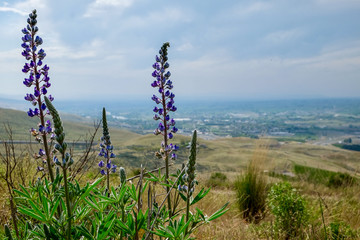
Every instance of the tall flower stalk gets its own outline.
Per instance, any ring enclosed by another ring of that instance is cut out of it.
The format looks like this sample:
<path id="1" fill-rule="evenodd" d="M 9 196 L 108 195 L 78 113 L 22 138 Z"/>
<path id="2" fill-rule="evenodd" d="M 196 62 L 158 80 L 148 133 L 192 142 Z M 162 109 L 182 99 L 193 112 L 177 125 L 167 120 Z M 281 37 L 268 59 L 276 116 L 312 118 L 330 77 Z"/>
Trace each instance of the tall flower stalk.
<path id="1" fill-rule="evenodd" d="M 46 163 L 51 180 L 52 181 L 54 180 L 54 176 L 50 159 L 51 159 L 51 154 L 50 147 L 48 143 L 48 134 L 52 134 L 52 130 L 50 121 L 45 121 L 45 116 L 50 113 L 46 110 L 47 106 L 44 102 L 43 97 L 47 95 L 48 89 L 51 85 L 49 81 L 50 79 L 48 75 L 49 67 L 45 64 L 43 66 L 43 61 L 46 55 L 45 51 L 42 49 L 38 49 L 43 42 L 42 38 L 36 35 L 38 31 L 36 10 L 34 9 L 27 20 L 28 24 L 26 28 L 22 29 L 23 36 L 22 39 L 23 43 L 22 44 L 23 50 L 22 54 L 28 62 L 23 66 L 22 72 L 28 74 L 28 78 L 24 78 L 23 84 L 29 88 L 33 88 L 33 93 L 27 93 L 24 100 L 31 102 L 35 108 L 29 108 L 28 115 L 30 117 L 38 116 L 40 120 L 40 122 L 37 130 L 33 128 L 30 130 L 32 135 L 36 138 L 37 141 L 43 143 L 44 149 L 40 149 L 38 154 L 35 156 L 43 158 Z M 49 94 L 48 98 L 51 102 L 54 98 Z M 38 168 L 38 170 L 43 170 L 42 168 Z"/>
<path id="2" fill-rule="evenodd" d="M 154 107 L 153 111 L 155 114 L 153 118 L 156 121 L 160 120 L 157 128 L 155 129 L 154 134 L 163 136 L 163 140 L 160 151 L 156 153 L 157 157 L 164 159 L 165 163 L 165 175 L 166 183 L 169 184 L 169 159 L 175 160 L 178 156 L 172 152 L 178 150 L 177 146 L 170 143 L 169 145 L 169 140 L 173 138 L 173 134 L 179 130 L 175 126 L 175 121 L 172 117 L 171 119 L 169 114 L 176 111 L 177 109 L 174 104 L 174 100 L 175 94 L 171 92 L 173 85 L 170 79 L 171 73 L 167 69 L 169 68 L 168 57 L 168 53 L 167 49 L 171 45 L 167 42 L 163 44 L 163 45 L 159 51 L 159 55 L 156 55 L 156 61 L 153 65 L 154 70 L 152 75 L 155 79 L 151 84 L 152 88 L 157 88 L 160 96 L 153 95 L 152 100 L 158 105 Z M 171 198 L 169 193 L 168 200 L 168 207 L 171 216 Z M 168 193 L 171 187 L 167 186 L 167 191 Z"/>
<path id="3" fill-rule="evenodd" d="M 106 111 L 104 107 L 103 109 L 102 116 L 103 132 L 103 136 L 101 137 L 100 150 L 99 156 L 104 157 L 105 161 L 101 160 L 98 165 L 101 169 L 100 173 L 103 175 L 106 175 L 107 179 L 107 186 L 108 194 L 110 191 L 110 173 L 115 173 L 116 171 L 117 166 L 111 163 L 111 159 L 116 157 L 116 156 L 113 152 L 113 145 L 111 145 L 110 136 L 107 124 L 106 113 Z"/>
<path id="4" fill-rule="evenodd" d="M 54 157 L 55 164 L 61 167 L 63 171 L 64 184 L 65 194 L 65 200 L 67 211 L 67 216 L 68 228 L 66 234 L 66 239 L 69 240 L 71 239 L 72 212 L 70 201 L 69 188 L 68 184 L 67 171 L 68 169 L 74 162 L 70 154 L 66 152 L 67 146 L 65 139 L 65 135 L 60 117 L 57 111 L 49 99 L 45 95 L 45 101 L 48 108 L 52 116 L 54 123 L 56 137 L 55 138 L 57 142 L 54 147 L 61 155 L 61 161 L 56 157 Z"/>
<path id="5" fill-rule="evenodd" d="M 185 170 L 186 172 L 187 173 L 183 175 L 183 180 L 184 180 L 186 184 L 184 188 L 186 192 L 187 196 L 186 211 L 186 222 L 189 221 L 190 207 L 190 198 L 192 195 L 194 191 L 195 185 L 197 182 L 195 179 L 195 174 L 196 154 L 197 134 L 197 130 L 194 130 L 190 146 L 190 153 L 187 165 Z"/>

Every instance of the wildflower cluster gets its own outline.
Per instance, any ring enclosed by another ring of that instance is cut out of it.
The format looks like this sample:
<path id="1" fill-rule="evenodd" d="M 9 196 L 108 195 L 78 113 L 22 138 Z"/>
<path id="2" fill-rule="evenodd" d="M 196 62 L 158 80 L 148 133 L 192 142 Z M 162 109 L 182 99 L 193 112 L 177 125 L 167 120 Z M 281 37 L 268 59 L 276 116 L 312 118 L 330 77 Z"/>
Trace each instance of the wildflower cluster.
<path id="1" fill-rule="evenodd" d="M 157 156 L 161 158 L 164 154 L 167 158 L 172 151 L 177 151 L 178 147 L 175 145 L 167 143 L 168 139 L 172 139 L 174 134 L 179 130 L 175 126 L 175 120 L 170 117 L 169 113 L 178 110 L 174 104 L 174 100 L 175 94 L 170 91 L 173 87 L 172 81 L 170 80 L 171 72 L 166 70 L 169 68 L 168 57 L 167 49 L 171 45 L 165 42 L 159 51 L 159 55 L 156 55 L 156 61 L 153 65 L 154 70 L 152 76 L 156 79 L 151 84 L 152 88 L 157 88 L 160 95 L 160 97 L 153 95 L 152 100 L 160 107 L 155 106 L 153 110 L 155 114 L 153 118 L 155 120 L 161 120 L 154 132 L 155 135 L 163 135 L 164 139 L 160 153 L 157 153 Z M 171 154 L 171 159 L 175 160 L 178 156 L 174 153 Z"/>
<path id="2" fill-rule="evenodd" d="M 104 107 L 103 109 L 103 120 L 102 118 L 103 126 L 103 135 L 101 138 L 100 149 L 100 153 L 98 154 L 100 157 L 104 157 L 105 161 L 101 160 L 98 165 L 101 169 L 101 171 L 100 171 L 102 175 L 108 175 L 110 172 L 115 173 L 116 171 L 117 165 L 113 164 L 111 164 L 111 159 L 116 157 L 116 156 L 113 152 L 113 145 L 111 145 L 110 136 L 107 125 L 106 115 L 106 111 Z"/>

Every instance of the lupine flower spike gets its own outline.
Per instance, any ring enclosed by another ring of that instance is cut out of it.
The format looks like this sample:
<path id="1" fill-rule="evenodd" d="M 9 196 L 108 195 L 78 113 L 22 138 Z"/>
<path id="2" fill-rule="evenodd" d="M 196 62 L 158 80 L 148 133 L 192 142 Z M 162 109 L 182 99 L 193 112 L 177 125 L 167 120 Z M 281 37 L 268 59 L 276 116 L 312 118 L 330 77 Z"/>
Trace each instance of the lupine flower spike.
<path id="1" fill-rule="evenodd" d="M 120 181 L 121 185 L 125 184 L 126 180 L 126 172 L 124 168 L 122 167 L 119 168 Z"/>
<path id="2" fill-rule="evenodd" d="M 40 120 L 38 127 L 38 131 L 33 128 L 30 131 L 31 133 L 39 143 L 42 142 L 44 146 L 44 154 L 42 156 L 47 165 L 51 180 L 54 180 L 51 162 L 51 152 L 49 148 L 47 135 L 52 133 L 51 121 L 45 121 L 45 116 L 48 114 L 47 107 L 43 100 L 43 96 L 46 96 L 48 92 L 48 88 L 51 86 L 50 79 L 48 75 L 49 68 L 46 64 L 44 65 L 43 61 L 46 55 L 45 51 L 39 47 L 43 44 L 42 38 L 36 35 L 39 29 L 36 25 L 37 23 L 37 15 L 34 9 L 27 20 L 28 25 L 21 31 L 24 35 L 22 38 L 23 43 L 21 45 L 23 49 L 22 54 L 28 62 L 23 66 L 22 72 L 28 74 L 28 77 L 24 79 L 23 84 L 29 88 L 33 88 L 33 92 L 27 94 L 24 98 L 25 100 L 30 102 L 35 108 L 30 108 L 27 113 L 29 117 L 37 116 Z M 48 98 L 51 102 L 54 98 L 48 94 Z"/>
<path id="3" fill-rule="evenodd" d="M 109 178 L 109 174 L 111 173 L 115 173 L 116 171 L 117 165 L 111 163 L 111 159 L 116 157 L 116 156 L 113 152 L 113 146 L 111 145 L 110 136 L 108 129 L 106 115 L 106 111 L 104 107 L 103 109 L 102 119 L 103 129 L 103 136 L 101 137 L 100 150 L 99 154 L 97 154 L 101 157 L 104 157 L 105 161 L 101 160 L 98 165 L 100 168 L 100 173 L 103 175 L 107 175 L 107 187 L 108 191 L 110 189 Z"/>
<path id="4" fill-rule="evenodd" d="M 61 161 L 59 161 L 57 157 L 54 157 L 55 164 L 61 167 L 63 171 L 64 184 L 67 213 L 68 221 L 67 239 L 71 239 L 71 229 L 72 215 L 72 211 L 70 205 L 70 200 L 67 175 L 67 170 L 74 162 L 70 154 L 66 152 L 67 145 L 65 141 L 65 135 L 61 120 L 59 115 L 57 111 L 49 99 L 45 95 L 44 99 L 47 107 L 53 119 L 56 137 L 55 138 L 57 142 L 54 147 L 61 155 Z"/>
<path id="5" fill-rule="evenodd" d="M 183 175 L 183 180 L 187 184 L 183 186 L 183 191 L 185 191 L 187 195 L 187 202 L 186 217 L 186 221 L 190 220 L 189 219 L 190 203 L 190 197 L 191 197 L 193 193 L 195 188 L 195 184 L 197 184 L 197 182 L 195 179 L 195 169 L 196 159 L 197 139 L 197 132 L 198 131 L 194 130 L 190 146 L 190 153 L 187 165 L 185 170 L 186 174 Z"/>
<path id="6" fill-rule="evenodd" d="M 170 45 L 167 41 L 161 48 L 158 56 L 157 54 L 155 58 L 156 62 L 151 66 L 155 69 L 153 70 L 152 75 L 155 79 L 151 84 L 152 87 L 158 90 L 159 96 L 153 95 L 152 99 L 158 106 L 154 106 L 153 112 L 155 113 L 153 118 L 155 121 L 160 120 L 157 128 L 155 129 L 154 134 L 163 136 L 163 140 L 160 151 L 156 153 L 156 156 L 165 160 L 166 178 L 167 184 L 169 177 L 169 158 L 175 160 L 178 156 L 173 152 L 178 150 L 178 146 L 177 146 L 167 142 L 173 138 L 174 134 L 179 130 L 175 126 L 175 120 L 170 117 L 170 113 L 178 110 L 174 104 L 174 99 L 175 95 L 172 91 L 173 87 L 172 81 L 170 79 L 171 73 L 167 70 L 169 67 L 168 58 L 168 54 L 167 50 Z M 171 201 L 169 195 L 168 200 L 168 208 L 171 212 Z M 171 190 L 167 186 L 167 191 Z"/>

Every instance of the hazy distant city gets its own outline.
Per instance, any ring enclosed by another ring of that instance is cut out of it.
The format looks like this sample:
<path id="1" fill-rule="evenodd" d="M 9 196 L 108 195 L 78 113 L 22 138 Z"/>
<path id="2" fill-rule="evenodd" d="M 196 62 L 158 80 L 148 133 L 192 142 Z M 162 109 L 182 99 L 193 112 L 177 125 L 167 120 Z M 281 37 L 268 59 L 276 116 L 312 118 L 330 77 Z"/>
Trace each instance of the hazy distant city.
<path id="1" fill-rule="evenodd" d="M 177 101 L 178 111 L 174 115 L 180 134 L 189 135 L 193 129 L 197 128 L 203 138 L 210 139 L 221 137 L 234 137 L 245 136 L 255 138 L 262 136 L 270 136 L 295 139 L 299 141 L 318 141 L 322 144 L 338 142 L 345 136 L 351 136 L 356 140 L 360 135 L 360 99 L 319 99 L 317 100 L 276 100 L 270 101 L 239 101 L 235 102 L 225 101 Z M 143 134 L 151 133 L 157 125 L 152 118 L 153 114 L 151 110 L 152 103 L 150 99 L 146 104 L 134 101 L 124 102 L 115 102 L 100 104 L 95 102 L 90 104 L 83 102 L 54 102 L 63 113 L 74 114 L 81 117 L 76 120 L 92 122 L 100 119 L 101 110 L 104 105 L 108 112 L 108 121 L 110 125 Z M 7 102 L 8 107 L 24 108 L 14 102 Z M 66 114 L 62 118 L 68 118 Z M 6 101 L 2 100 L 4 106 Z"/>

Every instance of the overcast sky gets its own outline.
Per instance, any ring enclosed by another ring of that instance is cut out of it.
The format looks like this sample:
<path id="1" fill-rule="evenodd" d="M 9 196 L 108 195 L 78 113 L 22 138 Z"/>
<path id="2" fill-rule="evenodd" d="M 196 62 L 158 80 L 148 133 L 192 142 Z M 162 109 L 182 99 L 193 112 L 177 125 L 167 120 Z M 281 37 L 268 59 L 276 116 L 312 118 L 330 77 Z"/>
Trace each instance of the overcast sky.
<path id="1" fill-rule="evenodd" d="M 189 0 L 174 1 L 146 0 L 70 0 L 53 1 L 47 0 L 7 1 L 0 0 L 0 20 L 1 26 L 0 49 L 0 93 L 2 97 L 21 98 L 30 90 L 21 83 L 26 75 L 20 71 L 26 60 L 21 56 L 21 29 L 26 26 L 26 18 L 32 9 L 37 9 L 39 33 L 44 42 L 42 46 L 47 54 L 44 62 L 50 66 L 51 87 L 49 91 L 58 99 L 68 100 L 76 98 L 105 100 L 129 98 L 150 98 L 155 91 L 150 85 L 152 68 L 155 57 L 163 42 L 170 41 L 169 60 L 175 95 L 184 98 L 212 97 L 229 99 L 268 99 L 346 97 L 360 97 L 360 0 L 321 0 L 235 1 Z"/>

